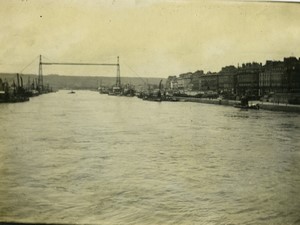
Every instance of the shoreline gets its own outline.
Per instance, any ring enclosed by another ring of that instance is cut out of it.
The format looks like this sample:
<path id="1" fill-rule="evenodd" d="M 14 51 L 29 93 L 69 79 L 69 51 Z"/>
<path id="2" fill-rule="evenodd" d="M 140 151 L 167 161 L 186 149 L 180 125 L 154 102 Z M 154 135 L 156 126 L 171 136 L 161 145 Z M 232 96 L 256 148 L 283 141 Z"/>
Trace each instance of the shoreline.
<path id="1" fill-rule="evenodd" d="M 289 112 L 293 112 L 300 113 L 300 105 L 283 104 L 281 103 L 277 104 L 277 103 L 264 102 L 258 101 L 257 102 L 259 105 L 260 109 L 265 110 L 274 111 Z M 181 102 L 194 102 L 198 103 L 211 104 L 227 106 L 232 106 L 232 107 L 236 104 L 240 103 L 240 101 L 233 100 L 229 100 L 209 99 L 198 98 L 188 97 L 175 97 Z"/>

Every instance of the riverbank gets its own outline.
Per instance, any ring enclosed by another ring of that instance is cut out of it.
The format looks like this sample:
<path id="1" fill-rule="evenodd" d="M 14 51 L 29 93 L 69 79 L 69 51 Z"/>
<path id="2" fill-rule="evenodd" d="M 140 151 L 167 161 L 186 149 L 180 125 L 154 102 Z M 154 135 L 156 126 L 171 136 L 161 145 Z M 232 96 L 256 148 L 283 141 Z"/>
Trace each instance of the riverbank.
<path id="1" fill-rule="evenodd" d="M 223 105 L 228 106 L 234 106 L 236 104 L 240 103 L 240 101 L 232 100 L 228 100 L 214 99 L 202 98 L 184 97 L 177 97 L 175 98 L 182 102 L 195 102 L 209 104 Z"/>
<path id="2" fill-rule="evenodd" d="M 221 105 L 228 106 L 233 106 L 236 104 L 240 103 L 240 101 L 233 100 L 209 99 L 200 98 L 184 97 L 175 97 L 181 102 L 193 102 L 209 104 Z M 257 102 L 262 110 L 280 111 L 289 112 L 295 112 L 300 113 L 300 105 L 282 104 L 273 103 L 265 102 Z"/>
<path id="3" fill-rule="evenodd" d="M 277 111 L 291 112 L 295 112 L 300 113 L 300 105 L 283 104 L 279 103 L 280 104 L 264 102 L 261 102 L 259 103 L 260 109 L 266 110 Z"/>

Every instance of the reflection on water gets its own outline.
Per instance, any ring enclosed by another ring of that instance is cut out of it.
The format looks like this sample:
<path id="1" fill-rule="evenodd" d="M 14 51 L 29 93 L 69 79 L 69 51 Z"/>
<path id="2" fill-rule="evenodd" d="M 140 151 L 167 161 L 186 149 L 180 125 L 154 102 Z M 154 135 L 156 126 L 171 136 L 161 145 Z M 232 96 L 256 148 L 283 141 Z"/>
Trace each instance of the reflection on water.
<path id="1" fill-rule="evenodd" d="M 299 139 L 300 115 L 291 113 L 260 111 L 243 111 L 230 107 L 192 103 L 168 102 L 145 102 L 139 99 L 101 95 L 95 92 L 79 91 L 72 95 L 62 91 L 56 93 L 40 96 L 27 103 L 0 105 L 0 119 L 1 123 L 0 138 L 0 221 L 44 222 L 51 223 L 136 224 L 293 224 L 300 223 L 300 146 Z"/>

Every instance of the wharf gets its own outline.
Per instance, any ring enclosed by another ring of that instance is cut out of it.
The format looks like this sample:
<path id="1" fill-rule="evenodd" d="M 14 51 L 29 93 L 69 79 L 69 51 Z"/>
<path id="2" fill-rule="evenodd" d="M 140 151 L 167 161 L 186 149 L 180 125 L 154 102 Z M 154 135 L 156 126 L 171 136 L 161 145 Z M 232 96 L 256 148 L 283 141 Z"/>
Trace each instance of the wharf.
<path id="1" fill-rule="evenodd" d="M 240 103 L 240 101 L 233 100 L 217 99 L 202 98 L 184 97 L 176 97 L 179 101 L 184 102 L 194 102 L 210 104 L 222 105 L 229 106 L 234 106 L 236 104 Z"/>
<path id="2" fill-rule="evenodd" d="M 278 103 L 262 102 L 260 101 L 256 103 L 260 104 L 259 105 L 260 109 L 264 110 L 275 111 L 291 112 L 295 112 L 300 113 L 300 105 L 295 105 Z M 200 98 L 186 97 L 175 97 L 181 102 L 193 102 L 209 104 L 221 105 L 228 106 L 233 106 L 236 104 L 240 103 L 240 101 L 233 100 L 215 99 Z"/>
<path id="3" fill-rule="evenodd" d="M 261 102 L 259 103 L 260 109 L 266 110 L 277 111 L 291 112 L 295 112 L 300 113 L 300 105 L 296 105 L 277 103 Z"/>

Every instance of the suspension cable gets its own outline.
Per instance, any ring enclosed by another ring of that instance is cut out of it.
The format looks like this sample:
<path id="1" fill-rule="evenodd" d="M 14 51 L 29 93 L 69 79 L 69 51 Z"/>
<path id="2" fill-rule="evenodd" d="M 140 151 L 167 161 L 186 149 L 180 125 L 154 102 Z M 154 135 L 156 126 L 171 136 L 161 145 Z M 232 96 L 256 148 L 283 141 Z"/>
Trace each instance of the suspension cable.
<path id="1" fill-rule="evenodd" d="M 124 64 L 133 72 L 134 72 L 137 77 L 141 79 L 144 83 L 144 84 L 148 84 L 147 83 L 143 78 L 138 75 L 136 71 L 135 71 L 127 64 L 123 61 Z"/>
<path id="2" fill-rule="evenodd" d="M 32 62 L 36 62 L 35 61 L 39 56 L 38 54 L 38 56 L 34 58 L 34 60 L 24 67 L 19 73 L 21 73 L 31 65 L 34 63 Z"/>

